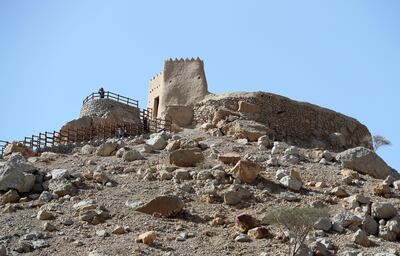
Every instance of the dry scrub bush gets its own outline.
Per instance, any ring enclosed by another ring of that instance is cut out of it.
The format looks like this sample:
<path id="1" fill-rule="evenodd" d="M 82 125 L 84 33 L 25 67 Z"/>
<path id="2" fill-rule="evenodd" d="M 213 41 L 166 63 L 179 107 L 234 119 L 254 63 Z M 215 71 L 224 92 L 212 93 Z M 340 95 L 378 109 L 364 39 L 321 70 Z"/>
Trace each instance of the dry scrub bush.
<path id="1" fill-rule="evenodd" d="M 289 235 L 289 255 L 294 256 L 298 251 L 305 240 L 308 234 L 312 229 L 316 221 L 321 218 L 329 216 L 329 212 L 328 208 L 316 208 L 307 207 L 303 208 L 281 208 L 273 210 L 263 219 L 263 223 L 268 224 L 278 224 L 283 234 L 286 229 Z"/>

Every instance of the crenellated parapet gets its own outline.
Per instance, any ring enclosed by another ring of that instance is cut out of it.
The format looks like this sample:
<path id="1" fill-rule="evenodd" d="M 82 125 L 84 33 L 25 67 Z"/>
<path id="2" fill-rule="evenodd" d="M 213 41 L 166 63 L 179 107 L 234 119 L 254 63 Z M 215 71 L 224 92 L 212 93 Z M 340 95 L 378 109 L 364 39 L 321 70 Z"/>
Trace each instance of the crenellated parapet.
<path id="1" fill-rule="evenodd" d="M 173 58 L 175 59 L 170 58 L 165 60 L 164 63 L 183 63 L 188 62 L 186 63 L 191 62 L 198 62 L 203 63 L 203 59 L 202 61 L 199 57 L 193 58 L 194 57 L 190 58 Z"/>

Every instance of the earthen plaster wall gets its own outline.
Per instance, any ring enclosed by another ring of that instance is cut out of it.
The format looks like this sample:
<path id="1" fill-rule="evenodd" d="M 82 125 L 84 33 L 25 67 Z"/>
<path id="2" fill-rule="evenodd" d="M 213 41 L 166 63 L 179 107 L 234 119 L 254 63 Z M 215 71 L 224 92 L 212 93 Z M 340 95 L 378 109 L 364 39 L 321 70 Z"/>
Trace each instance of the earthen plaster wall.
<path id="1" fill-rule="evenodd" d="M 162 73 L 150 80 L 149 85 L 147 107 L 152 108 L 154 113 L 154 99 L 159 96 L 159 103 L 157 112 L 159 117 L 161 117 L 163 112 L 166 110 L 167 106 L 180 106 L 192 106 L 204 98 L 208 94 L 208 90 L 203 61 L 198 58 L 196 59 L 176 59 L 174 60 L 170 59 L 165 61 L 163 71 Z"/>
<path id="2" fill-rule="evenodd" d="M 161 72 L 149 80 L 148 90 L 147 103 L 147 108 L 150 108 L 154 110 L 155 107 L 154 102 L 157 97 L 161 98 L 162 90 L 163 85 L 164 87 L 163 77 L 163 73 Z"/>

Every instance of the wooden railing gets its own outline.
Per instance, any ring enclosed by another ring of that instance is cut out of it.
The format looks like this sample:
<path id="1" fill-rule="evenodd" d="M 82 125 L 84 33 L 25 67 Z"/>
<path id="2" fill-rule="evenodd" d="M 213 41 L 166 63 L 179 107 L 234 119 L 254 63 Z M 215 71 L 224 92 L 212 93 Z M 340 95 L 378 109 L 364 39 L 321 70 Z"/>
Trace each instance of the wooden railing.
<path id="1" fill-rule="evenodd" d="M 4 152 L 5 147 L 9 144 L 9 142 L 0 140 L 0 156 L 2 156 Z"/>
<path id="2" fill-rule="evenodd" d="M 95 99 L 111 99 L 124 104 L 128 105 L 132 107 L 138 108 L 139 106 L 138 101 L 124 96 L 107 91 L 105 91 L 104 94 L 100 94 L 99 92 L 95 93 L 93 93 L 88 96 L 83 100 L 83 104 L 84 104 L 91 101 Z"/>
<path id="3" fill-rule="evenodd" d="M 94 140 L 111 138 L 116 137 L 128 137 L 135 136 L 147 133 L 152 133 L 159 132 L 163 130 L 167 131 L 171 131 L 171 122 L 163 119 L 152 119 L 152 108 L 140 110 L 140 121 L 129 123 L 111 124 L 87 128 L 76 128 L 78 129 L 69 128 L 58 131 L 40 133 L 29 137 L 25 137 L 23 141 L 18 141 L 36 152 L 41 152 L 52 148 L 75 143 L 89 142 Z M 109 92 L 105 92 L 103 97 L 98 93 L 93 93 L 84 99 L 83 104 L 84 104 L 94 99 L 103 98 L 112 99 L 130 106 L 138 108 L 138 101 L 116 94 Z M 11 142 L 4 141 L 0 141 L 0 156 L 3 156 L 5 147 Z"/>

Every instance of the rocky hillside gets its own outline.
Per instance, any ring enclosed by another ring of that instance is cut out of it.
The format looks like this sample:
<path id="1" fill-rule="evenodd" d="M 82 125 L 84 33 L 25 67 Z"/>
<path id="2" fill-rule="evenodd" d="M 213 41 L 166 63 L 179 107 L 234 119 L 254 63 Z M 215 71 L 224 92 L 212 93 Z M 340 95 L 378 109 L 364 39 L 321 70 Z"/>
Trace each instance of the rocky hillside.
<path id="1" fill-rule="evenodd" d="M 303 207 L 319 208 L 327 206 L 330 215 L 319 219 L 313 226 L 307 237 L 299 255 L 400 255 L 400 182 L 396 173 L 370 149 L 359 147 L 336 153 L 321 149 L 302 148 L 271 140 L 265 135 L 254 133 L 253 126 L 243 126 L 239 129 L 233 129 L 225 135 L 216 131 L 210 123 L 198 128 L 183 130 L 174 134 L 166 132 L 131 138 L 109 139 L 97 147 L 86 145 L 75 148 L 69 155 L 45 152 L 38 156 L 26 158 L 17 152 L 0 161 L 0 255 L 170 255 L 287 255 L 289 237 L 284 228 L 277 223 L 266 223 L 262 220 L 269 212 L 280 207 L 288 209 Z"/>

